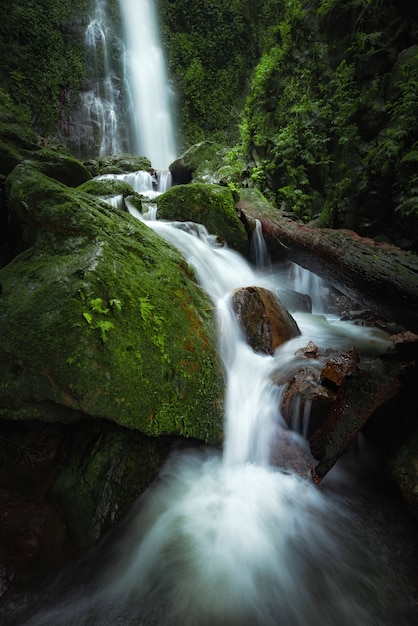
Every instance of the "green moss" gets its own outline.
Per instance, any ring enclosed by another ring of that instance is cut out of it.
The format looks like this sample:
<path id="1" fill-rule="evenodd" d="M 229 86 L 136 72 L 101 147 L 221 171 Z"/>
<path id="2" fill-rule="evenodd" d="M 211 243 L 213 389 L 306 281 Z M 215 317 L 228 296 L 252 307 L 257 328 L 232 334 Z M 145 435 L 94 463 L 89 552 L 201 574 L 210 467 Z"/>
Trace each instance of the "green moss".
<path id="1" fill-rule="evenodd" d="M 229 188 L 213 184 L 191 183 L 192 184 L 174 186 L 157 198 L 158 214 L 159 218 L 170 220 L 191 221 L 203 224 L 211 234 L 216 234 L 221 241 L 226 241 L 228 245 L 244 254 L 248 253 L 248 240 L 245 229 L 238 217 L 235 207 L 234 195 Z"/>
<path id="2" fill-rule="evenodd" d="M 43 419 L 54 419 L 59 405 L 68 411 L 102 417 L 149 434 L 188 433 L 217 443 L 221 439 L 223 378 L 217 355 L 215 325 L 209 301 L 194 281 L 179 253 L 146 226 L 128 214 L 115 214 L 101 202 L 52 180 L 27 164 L 21 164 L 9 178 L 7 187 L 10 211 L 14 220 L 21 225 L 29 248 L 1 270 L 0 329 L 2 333 L 0 415 L 19 417 L 24 408 L 43 413 Z"/>
<path id="3" fill-rule="evenodd" d="M 89 546 L 111 528 L 121 521 L 140 494 L 146 489 L 155 477 L 168 452 L 168 446 L 164 442 L 144 437 L 137 433 L 102 422 L 88 422 L 63 429 L 63 443 L 59 453 L 57 475 L 48 497 L 49 501 L 64 520 L 68 536 L 72 543 L 81 548 Z"/>

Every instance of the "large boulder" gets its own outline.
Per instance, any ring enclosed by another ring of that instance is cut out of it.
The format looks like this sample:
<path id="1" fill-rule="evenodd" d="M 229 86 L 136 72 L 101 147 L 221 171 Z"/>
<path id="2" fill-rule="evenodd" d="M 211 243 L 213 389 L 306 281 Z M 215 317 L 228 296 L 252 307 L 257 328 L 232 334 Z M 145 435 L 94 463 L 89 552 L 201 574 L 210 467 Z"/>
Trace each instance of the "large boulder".
<path id="1" fill-rule="evenodd" d="M 100 417 L 149 435 L 180 434 L 219 444 L 222 434 L 223 373 L 217 357 L 215 324 L 210 303 L 195 281 L 193 273 L 179 253 L 145 225 L 128 214 L 115 213 L 102 202 L 53 180 L 28 163 L 22 163 L 8 176 L 6 188 L 10 217 L 20 231 L 22 252 L 0 271 L 0 418 L 73 422 L 85 416 Z"/>
<path id="2" fill-rule="evenodd" d="M 246 231 L 237 214 L 235 207 L 234 195 L 229 188 L 213 184 L 193 183 L 186 185 L 173 186 L 157 198 L 158 218 L 173 221 L 190 221 L 203 224 L 211 234 L 215 234 L 221 242 L 226 242 L 230 247 L 240 252 L 244 255 L 248 255 L 249 249 L 249 243 Z"/>
<path id="3" fill-rule="evenodd" d="M 172 175 L 174 185 L 191 183 L 196 172 L 204 167 L 216 157 L 219 146 L 211 141 L 203 141 L 192 146 L 170 165 L 169 168 Z"/>

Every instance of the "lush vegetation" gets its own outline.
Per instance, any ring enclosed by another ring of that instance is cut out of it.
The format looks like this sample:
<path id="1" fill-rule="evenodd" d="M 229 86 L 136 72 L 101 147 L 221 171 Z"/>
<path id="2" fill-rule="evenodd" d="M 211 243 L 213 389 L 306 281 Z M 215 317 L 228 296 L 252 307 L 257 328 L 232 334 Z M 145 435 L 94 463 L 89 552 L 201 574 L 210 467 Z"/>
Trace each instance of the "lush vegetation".
<path id="1" fill-rule="evenodd" d="M 0 5 L 2 18 L 0 22 L 0 76 L 2 85 L 10 95 L 15 105 L 28 110 L 34 127 L 42 134 L 56 134 L 60 111 L 63 105 L 71 106 L 71 102 L 65 102 L 66 93 L 71 90 L 76 98 L 85 74 L 85 66 L 82 35 L 77 27 L 77 21 L 89 5 L 89 0 L 43 0 L 39 2 L 1 0 Z"/>
<path id="2" fill-rule="evenodd" d="M 185 145 L 190 145 L 207 138 L 225 142 L 237 140 L 237 126 L 246 95 L 250 86 L 250 77 L 263 48 L 271 38 L 283 4 L 283 0 L 229 0 L 209 0 L 205 2 L 191 2 L 187 0 L 159 0 L 163 41 L 166 49 L 169 70 L 178 98 L 178 119 L 179 133 Z"/>
<path id="3" fill-rule="evenodd" d="M 301 219 L 327 226 L 352 228 L 363 234 L 388 239 L 406 248 L 418 249 L 418 119 L 416 112 L 418 97 L 418 10 L 409 2 L 390 0 L 252 0 L 207 0 L 203 3 L 186 0 L 158 0 L 163 43 L 177 103 L 176 123 L 181 147 L 186 148 L 204 139 L 218 142 L 231 149 L 224 165 L 245 168 L 250 184 L 260 189 L 274 204 Z M 88 71 L 84 46 L 85 27 L 94 7 L 94 0 L 39 0 L 0 0 L 2 19 L 0 26 L 0 75 L 2 88 L 0 102 L 19 108 L 40 135 L 63 138 L 62 123 L 76 105 Z M 109 0 L 106 4 L 116 41 L 121 29 L 118 0 Z M 112 67 L 121 72 L 121 48 L 117 40 L 112 53 Z"/>
<path id="4" fill-rule="evenodd" d="M 251 91 L 246 101 L 240 127 L 242 145 L 231 154 L 251 158 L 251 178 L 277 205 L 307 221 L 317 217 L 321 225 L 353 228 L 364 234 L 394 237 L 399 245 L 417 247 L 418 191 L 416 169 L 418 130 L 416 111 L 418 99 L 418 38 L 417 21 L 397 8 L 396 3 L 383 0 L 376 2 L 330 0 L 314 1 L 289 0 L 284 3 L 283 16 L 277 27 L 277 42 L 263 54 L 254 72 Z M 396 233 L 401 219 L 405 228 L 403 237 Z"/>

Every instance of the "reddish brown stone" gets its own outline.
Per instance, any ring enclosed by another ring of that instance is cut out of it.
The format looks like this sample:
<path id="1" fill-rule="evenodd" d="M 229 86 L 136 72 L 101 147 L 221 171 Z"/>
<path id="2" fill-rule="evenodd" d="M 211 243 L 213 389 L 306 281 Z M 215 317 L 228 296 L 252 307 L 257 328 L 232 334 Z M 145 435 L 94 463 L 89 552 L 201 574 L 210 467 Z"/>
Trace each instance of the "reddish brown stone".
<path id="1" fill-rule="evenodd" d="M 357 352 L 354 348 L 352 348 L 343 353 L 340 353 L 330 358 L 325 364 L 321 372 L 320 377 L 322 384 L 326 386 L 339 388 L 343 382 L 346 376 L 352 374 L 355 370 L 359 361 L 359 358 Z"/>
<path id="2" fill-rule="evenodd" d="M 402 366 L 396 363 L 384 363 L 379 358 L 367 363 L 363 363 L 352 375 L 345 378 L 338 392 L 337 398 L 331 407 L 326 419 L 310 438 L 310 446 L 312 454 L 319 462 L 312 470 L 312 477 L 318 484 L 334 465 L 376 410 L 393 398 L 401 388 L 401 375 L 403 370 Z"/>
<path id="3" fill-rule="evenodd" d="M 282 395 L 280 407 L 281 413 L 283 417 L 290 427 L 294 427 L 297 422 L 301 423 L 303 418 L 305 407 L 309 406 L 309 424 L 304 429 L 308 436 L 325 420 L 330 406 L 336 397 L 336 392 L 320 384 L 318 370 L 309 365 L 300 368 L 288 383 Z M 294 414 L 298 410 L 298 415 Z"/>
<path id="4" fill-rule="evenodd" d="M 278 299 L 269 291 L 260 287 L 246 287 L 235 291 L 232 298 L 234 310 L 247 341 L 254 351 L 267 354 L 273 354 L 274 350 L 288 340 L 300 335 L 300 331 L 295 321 Z"/>

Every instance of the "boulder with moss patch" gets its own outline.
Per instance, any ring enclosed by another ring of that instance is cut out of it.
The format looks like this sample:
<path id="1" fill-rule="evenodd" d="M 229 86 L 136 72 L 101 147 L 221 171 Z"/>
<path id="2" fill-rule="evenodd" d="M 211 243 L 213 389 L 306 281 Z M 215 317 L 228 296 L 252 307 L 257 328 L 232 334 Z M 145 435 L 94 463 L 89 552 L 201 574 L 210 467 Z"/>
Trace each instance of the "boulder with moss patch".
<path id="1" fill-rule="evenodd" d="M 248 255 L 249 245 L 247 233 L 238 216 L 235 206 L 235 200 L 233 192 L 228 188 L 213 184 L 193 183 L 186 185 L 174 186 L 157 198 L 158 218 L 175 221 L 190 221 L 203 224 L 211 234 L 215 234 L 221 242 L 225 242 L 231 247 L 244 255 Z"/>
<path id="2" fill-rule="evenodd" d="M 72 422 L 84 416 L 100 417 L 149 435 L 180 434 L 219 444 L 222 435 L 223 373 L 217 357 L 215 323 L 210 302 L 196 282 L 192 271 L 178 252 L 146 226 L 128 214 L 114 213 L 103 203 L 53 180 L 28 163 L 22 163 L 8 178 L 6 188 L 11 218 L 20 230 L 23 251 L 0 271 L 2 291 L 0 299 L 0 418 Z"/>

